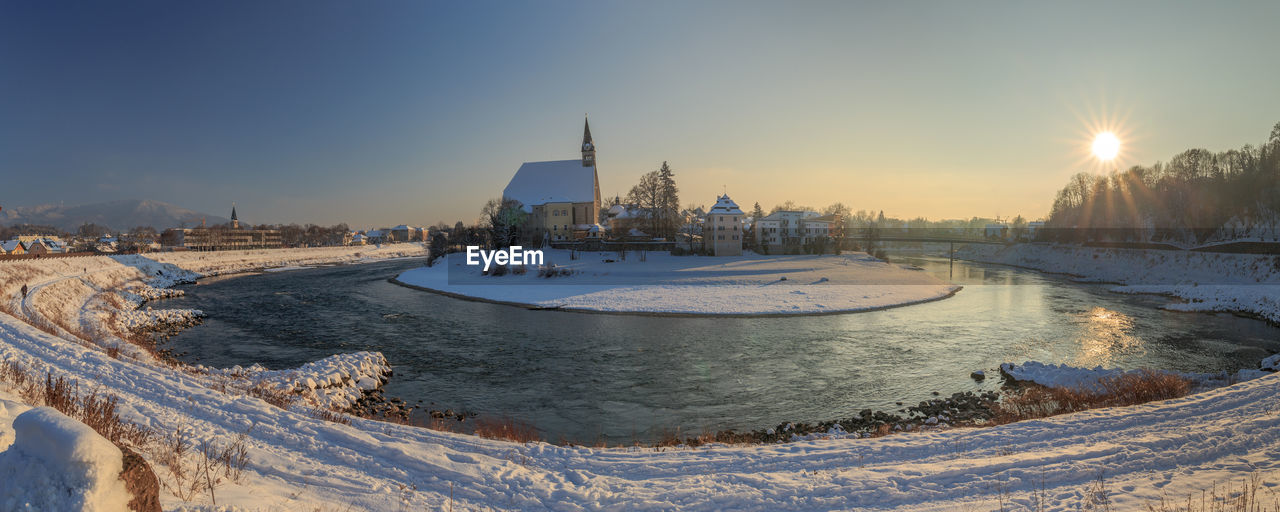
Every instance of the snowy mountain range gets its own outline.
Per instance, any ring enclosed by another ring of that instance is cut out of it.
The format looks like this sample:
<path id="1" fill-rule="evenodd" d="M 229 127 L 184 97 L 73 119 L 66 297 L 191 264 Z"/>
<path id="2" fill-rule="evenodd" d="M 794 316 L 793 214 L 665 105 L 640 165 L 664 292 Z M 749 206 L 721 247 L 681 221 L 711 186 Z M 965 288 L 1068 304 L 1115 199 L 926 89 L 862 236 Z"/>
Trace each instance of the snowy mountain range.
<path id="1" fill-rule="evenodd" d="M 203 219 L 210 225 L 229 222 L 225 217 L 206 214 L 162 202 L 150 200 L 120 200 L 114 201 L 73 206 L 49 205 L 5 207 L 0 211 L 0 225 L 29 224 L 50 225 L 69 232 L 75 232 L 84 222 L 106 226 L 113 230 L 125 230 L 140 226 L 150 226 L 159 230 L 184 225 L 191 227 L 198 226 Z"/>

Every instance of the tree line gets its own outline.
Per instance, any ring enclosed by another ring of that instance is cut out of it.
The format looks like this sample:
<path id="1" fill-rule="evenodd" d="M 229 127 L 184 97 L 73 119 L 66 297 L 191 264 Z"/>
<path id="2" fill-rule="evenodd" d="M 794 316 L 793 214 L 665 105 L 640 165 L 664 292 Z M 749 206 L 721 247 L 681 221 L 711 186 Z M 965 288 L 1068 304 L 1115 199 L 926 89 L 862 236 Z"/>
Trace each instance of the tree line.
<path id="1" fill-rule="evenodd" d="M 1058 241 L 1166 242 L 1190 244 L 1247 238 L 1275 238 L 1280 227 L 1280 123 L 1276 123 L 1265 143 L 1215 153 L 1205 149 L 1190 149 L 1175 156 L 1167 162 L 1158 162 L 1150 166 L 1136 165 L 1125 170 L 1099 175 L 1082 172 L 1071 177 L 1066 186 L 1057 193 L 1046 227 L 1048 236 Z"/>

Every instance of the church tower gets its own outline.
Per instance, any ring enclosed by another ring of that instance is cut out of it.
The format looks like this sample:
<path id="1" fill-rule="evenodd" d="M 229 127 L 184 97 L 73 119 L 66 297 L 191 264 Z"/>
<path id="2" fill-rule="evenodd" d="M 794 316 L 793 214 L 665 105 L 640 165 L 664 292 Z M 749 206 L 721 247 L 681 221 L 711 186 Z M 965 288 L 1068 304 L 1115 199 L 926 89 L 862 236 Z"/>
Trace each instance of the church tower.
<path id="1" fill-rule="evenodd" d="M 595 167 L 595 147 L 593 143 L 589 127 L 589 121 L 584 119 L 584 136 L 582 146 L 582 163 L 583 167 Z"/>
<path id="2" fill-rule="evenodd" d="M 231 221 L 231 229 L 239 229 L 240 227 L 235 205 L 234 201 L 230 219 Z"/>

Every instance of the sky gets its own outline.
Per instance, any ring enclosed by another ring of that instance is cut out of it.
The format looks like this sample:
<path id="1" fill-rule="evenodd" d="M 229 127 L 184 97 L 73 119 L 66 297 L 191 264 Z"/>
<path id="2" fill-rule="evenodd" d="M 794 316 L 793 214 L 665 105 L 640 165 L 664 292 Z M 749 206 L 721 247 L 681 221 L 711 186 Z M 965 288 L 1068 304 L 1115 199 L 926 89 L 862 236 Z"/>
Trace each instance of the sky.
<path id="1" fill-rule="evenodd" d="M 758 201 L 765 209 L 788 200 L 819 208 L 835 202 L 900 218 L 1043 217 L 1070 174 L 1165 160 L 1189 147 L 1222 150 L 1263 142 L 1280 117 L 1279 2 L 826 2 L 594 1 L 510 2 L 348 1 L 82 2 L 0 0 L 0 205 L 77 204 L 120 199 L 152 199 L 223 216 L 235 201 L 242 219 L 254 223 L 347 223 L 355 227 L 473 221 L 523 162 L 578 158 L 584 114 L 591 116 L 602 195 L 625 194 L 641 175 L 669 161 L 686 204 L 710 205 L 725 190 L 744 208 Z M 1105 127 L 1121 134 L 1121 157 L 1105 165 L 1089 158 L 1092 133 Z"/>

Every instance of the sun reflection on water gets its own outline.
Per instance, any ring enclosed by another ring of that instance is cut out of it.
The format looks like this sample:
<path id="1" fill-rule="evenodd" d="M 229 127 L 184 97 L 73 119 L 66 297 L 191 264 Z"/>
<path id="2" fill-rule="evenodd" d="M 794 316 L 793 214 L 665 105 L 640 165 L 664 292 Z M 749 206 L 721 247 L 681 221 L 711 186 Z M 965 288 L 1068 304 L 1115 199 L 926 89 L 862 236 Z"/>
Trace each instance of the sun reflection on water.
<path id="1" fill-rule="evenodd" d="M 1120 312 L 1100 307 L 1094 307 L 1088 311 L 1074 315 L 1082 325 L 1079 339 L 1080 349 L 1076 357 L 1076 362 L 1079 366 L 1092 367 L 1100 365 L 1109 366 L 1120 356 L 1142 355 L 1146 350 L 1142 339 L 1133 335 L 1134 323 L 1133 318 Z"/>

